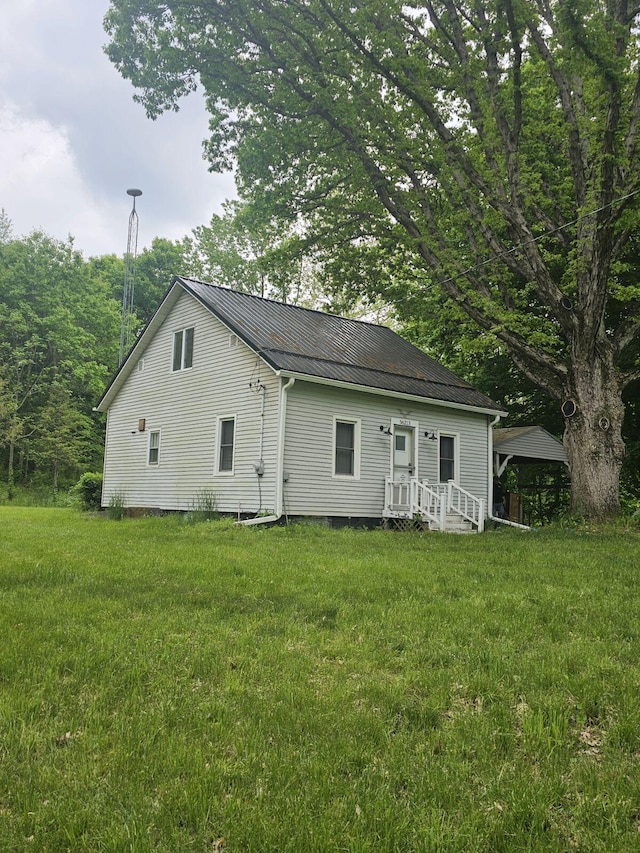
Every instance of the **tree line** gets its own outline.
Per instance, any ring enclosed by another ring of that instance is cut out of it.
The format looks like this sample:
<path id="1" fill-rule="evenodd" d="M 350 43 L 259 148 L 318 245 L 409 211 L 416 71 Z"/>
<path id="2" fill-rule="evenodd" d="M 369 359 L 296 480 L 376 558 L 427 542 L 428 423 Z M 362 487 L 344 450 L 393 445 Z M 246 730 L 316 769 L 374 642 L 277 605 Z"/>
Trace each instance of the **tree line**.
<path id="1" fill-rule="evenodd" d="M 92 410 L 118 366 L 125 259 L 111 254 L 85 259 L 70 239 L 64 243 L 36 230 L 27 237 L 13 238 L 9 217 L 0 213 L 0 474 L 10 497 L 16 486 L 67 489 L 85 472 L 102 470 L 104 417 Z M 562 416 L 552 399 L 521 373 L 496 335 L 480 331 L 453 300 L 444 300 L 435 290 L 412 295 L 412 269 L 389 262 L 382 272 L 381 247 L 376 247 L 378 269 L 375 290 L 369 297 L 363 289 L 358 300 L 344 294 L 345 268 L 331 270 L 331 260 L 290 232 L 283 237 L 256 224 L 247 205 L 229 201 L 221 213 L 178 242 L 156 237 L 137 257 L 135 272 L 135 327 L 141 330 L 158 306 L 174 274 L 182 274 L 291 303 L 393 324 L 402 334 L 509 410 L 509 426 L 539 424 L 557 436 L 562 433 Z M 626 398 L 627 415 L 623 431 L 628 451 L 622 482 L 623 499 L 631 506 L 640 494 L 640 388 L 636 384 Z M 544 516 L 558 510 L 558 500 L 545 499 Z M 394 308 L 379 299 L 383 278 Z M 548 489 L 549 471 L 536 472 Z M 348 273 L 354 278 L 358 272 L 356 264 Z"/>

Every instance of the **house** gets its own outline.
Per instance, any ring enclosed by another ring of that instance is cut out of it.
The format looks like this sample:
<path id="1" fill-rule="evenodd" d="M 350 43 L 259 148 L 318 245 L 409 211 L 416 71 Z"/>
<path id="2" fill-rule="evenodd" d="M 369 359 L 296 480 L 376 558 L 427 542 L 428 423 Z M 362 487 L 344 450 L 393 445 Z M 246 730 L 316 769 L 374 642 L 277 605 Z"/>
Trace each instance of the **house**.
<path id="1" fill-rule="evenodd" d="M 215 495 L 219 510 L 247 519 L 312 516 L 335 520 L 378 520 L 399 524 L 417 521 L 436 529 L 470 526 L 482 531 L 490 500 L 493 458 L 492 427 L 505 413 L 495 403 L 388 328 L 284 304 L 183 277 L 175 277 L 159 307 L 96 407 L 107 414 L 103 506 L 117 497 L 127 507 L 187 510 L 197 505 L 199 494 Z"/>

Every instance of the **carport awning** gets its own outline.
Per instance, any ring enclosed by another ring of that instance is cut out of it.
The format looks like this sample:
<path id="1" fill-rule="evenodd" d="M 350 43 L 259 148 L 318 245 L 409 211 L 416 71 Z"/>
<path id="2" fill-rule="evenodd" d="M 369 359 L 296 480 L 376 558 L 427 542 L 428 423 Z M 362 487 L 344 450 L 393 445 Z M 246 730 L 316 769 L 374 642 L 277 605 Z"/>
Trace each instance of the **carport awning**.
<path id="1" fill-rule="evenodd" d="M 563 443 L 540 426 L 530 426 L 499 429 L 493 429 L 493 447 L 496 458 L 496 468 L 500 474 L 509 461 L 522 464 L 533 463 L 558 462 L 569 464 Z"/>

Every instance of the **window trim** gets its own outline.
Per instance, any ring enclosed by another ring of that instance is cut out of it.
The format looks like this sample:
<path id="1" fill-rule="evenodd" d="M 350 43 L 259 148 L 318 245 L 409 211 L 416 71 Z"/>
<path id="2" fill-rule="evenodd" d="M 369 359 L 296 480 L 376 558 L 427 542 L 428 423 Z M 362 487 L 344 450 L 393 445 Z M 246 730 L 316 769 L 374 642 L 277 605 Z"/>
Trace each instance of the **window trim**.
<path id="1" fill-rule="evenodd" d="M 361 419 L 357 418 L 334 415 L 333 420 L 332 447 L 332 478 L 335 479 L 351 481 L 360 479 L 361 445 Z M 340 473 L 336 471 L 337 443 L 337 427 L 339 423 L 352 425 L 354 427 L 353 434 L 353 474 Z"/>
<path id="2" fill-rule="evenodd" d="M 441 438 L 449 438 L 453 439 L 453 457 L 454 473 L 453 482 L 458 484 L 459 480 L 460 467 L 459 446 L 459 433 L 456 433 L 448 431 L 438 431 L 438 455 L 437 462 L 438 482 L 449 482 L 440 480 L 441 470 L 441 463 L 442 459 L 441 450 Z"/>
<path id="3" fill-rule="evenodd" d="M 216 445 L 215 476 L 233 476 L 235 472 L 236 451 L 237 443 L 237 414 L 231 414 L 229 415 L 222 415 L 217 417 L 216 426 Z M 221 468 L 222 442 L 222 424 L 229 421 L 233 422 L 233 441 L 231 455 L 231 469 Z"/>
<path id="4" fill-rule="evenodd" d="M 193 365 L 195 330 L 195 326 L 189 326 L 174 331 L 172 340 L 173 340 L 171 359 L 171 372 L 176 373 L 192 369 Z M 179 366 L 176 366 L 177 358 L 177 344 L 178 336 L 181 336 L 180 343 L 180 353 Z M 190 356 L 189 364 L 185 364 L 188 353 Z"/>
<path id="5" fill-rule="evenodd" d="M 157 429 L 148 431 L 147 454 L 147 466 L 155 468 L 159 466 L 160 462 L 161 434 L 161 430 Z M 156 450 L 156 461 L 151 461 L 151 454 L 152 450 Z M 153 436 L 157 436 L 157 447 L 152 447 Z"/>

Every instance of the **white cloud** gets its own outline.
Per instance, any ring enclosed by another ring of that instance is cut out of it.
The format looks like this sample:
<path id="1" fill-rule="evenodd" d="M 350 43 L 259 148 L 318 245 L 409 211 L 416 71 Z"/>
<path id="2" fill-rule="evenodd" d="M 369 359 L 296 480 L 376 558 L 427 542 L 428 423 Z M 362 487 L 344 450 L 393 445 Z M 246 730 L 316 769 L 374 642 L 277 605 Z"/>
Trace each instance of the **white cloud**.
<path id="1" fill-rule="evenodd" d="M 180 113 L 164 115 L 154 123 L 147 119 L 142 108 L 132 101 L 133 88 L 118 76 L 101 49 L 106 39 L 101 23 L 108 6 L 107 0 L 27 0 L 0 0 L 3 25 L 0 30 L 0 203 L 20 235 L 39 227 L 60 240 L 72 234 L 76 246 L 87 255 L 124 252 L 131 199 L 126 194 L 126 188 L 139 185 L 144 194 L 137 206 L 140 218 L 140 246 L 149 245 L 155 235 L 177 240 L 208 220 L 225 198 L 235 194 L 231 176 L 210 175 L 202 158 L 202 140 L 207 132 L 207 120 L 201 96 L 187 98 Z"/>
<path id="2" fill-rule="evenodd" d="M 109 245 L 109 224 L 105 216 L 93 205 L 90 194 L 80 178 L 69 141 L 64 132 L 41 119 L 30 119 L 22 115 L 15 106 L 5 104 L 0 110 L 0 146 L 3 162 L 11 165 L 0 171 L 0 206 L 4 207 L 13 224 L 15 235 L 24 234 L 36 229 L 42 229 L 62 240 L 71 234 L 76 238 L 76 245 Z"/>

